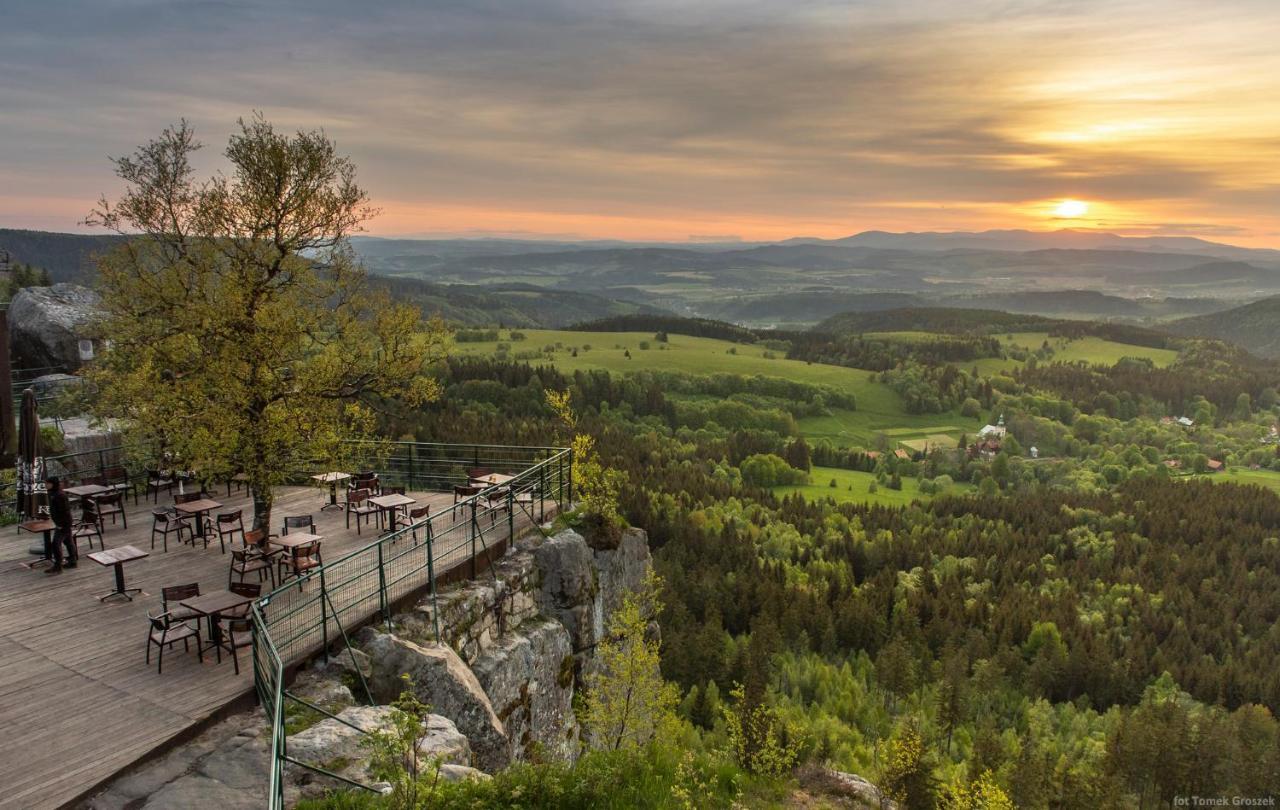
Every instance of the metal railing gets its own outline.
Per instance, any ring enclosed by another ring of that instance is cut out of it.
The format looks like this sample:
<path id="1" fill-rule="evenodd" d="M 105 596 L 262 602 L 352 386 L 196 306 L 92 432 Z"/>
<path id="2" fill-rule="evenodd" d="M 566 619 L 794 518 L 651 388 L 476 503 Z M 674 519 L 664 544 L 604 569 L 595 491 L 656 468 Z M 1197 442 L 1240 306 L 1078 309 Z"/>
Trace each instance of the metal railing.
<path id="1" fill-rule="evenodd" d="M 500 544 L 511 545 L 520 532 L 534 527 L 571 502 L 573 451 L 560 448 L 527 448 L 472 445 L 461 458 L 459 445 L 417 445 L 399 448 L 388 461 L 408 459 L 407 466 L 389 465 L 387 474 L 418 485 L 452 479 L 454 466 L 463 462 L 493 470 L 510 469 L 523 457 L 533 462 L 509 473 L 512 479 L 428 514 L 277 588 L 252 605 L 254 674 L 258 697 L 272 725 L 269 808 L 283 808 L 285 764 L 296 765 L 356 787 L 368 788 L 318 765 L 301 761 L 288 754 L 285 729 L 288 702 L 347 724 L 345 720 L 291 693 L 285 686 L 287 669 L 316 655 L 327 656 L 340 641 L 350 655 L 349 633 L 375 618 L 389 625 L 393 607 L 429 591 L 435 608 L 438 577 L 461 568 L 470 578 L 478 575 L 480 562 L 495 563 Z M 437 611 L 433 609 L 434 633 L 438 642 L 440 629 Z"/>

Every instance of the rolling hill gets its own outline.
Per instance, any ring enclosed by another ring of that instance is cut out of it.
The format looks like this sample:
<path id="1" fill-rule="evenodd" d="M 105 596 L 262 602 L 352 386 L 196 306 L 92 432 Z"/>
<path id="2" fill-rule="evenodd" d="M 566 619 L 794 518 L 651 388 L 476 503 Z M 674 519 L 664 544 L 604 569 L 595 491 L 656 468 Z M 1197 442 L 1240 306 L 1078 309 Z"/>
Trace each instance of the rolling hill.
<path id="1" fill-rule="evenodd" d="M 1166 328 L 1176 334 L 1188 336 L 1213 338 L 1232 342 L 1256 354 L 1266 357 L 1280 357 L 1280 296 L 1273 296 L 1242 306 L 1210 314 L 1182 319 L 1167 324 Z"/>

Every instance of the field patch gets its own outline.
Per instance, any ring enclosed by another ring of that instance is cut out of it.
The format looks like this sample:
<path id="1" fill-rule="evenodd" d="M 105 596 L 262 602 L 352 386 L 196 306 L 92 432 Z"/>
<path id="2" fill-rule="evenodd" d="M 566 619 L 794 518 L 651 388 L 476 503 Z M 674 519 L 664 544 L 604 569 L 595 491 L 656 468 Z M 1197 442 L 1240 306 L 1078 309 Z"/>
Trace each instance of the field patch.
<path id="1" fill-rule="evenodd" d="M 816 501 L 830 498 L 837 502 L 874 503 L 893 506 L 907 505 L 916 500 L 928 501 L 936 495 L 920 492 L 918 478 L 902 478 L 902 490 L 896 490 L 876 483 L 876 476 L 872 473 L 824 467 L 814 467 L 811 472 L 811 483 L 805 485 L 777 487 L 773 490 L 776 495 L 784 496 L 797 493 L 807 500 Z M 955 494 L 970 491 L 974 488 L 968 484 L 953 484 L 938 494 Z"/>

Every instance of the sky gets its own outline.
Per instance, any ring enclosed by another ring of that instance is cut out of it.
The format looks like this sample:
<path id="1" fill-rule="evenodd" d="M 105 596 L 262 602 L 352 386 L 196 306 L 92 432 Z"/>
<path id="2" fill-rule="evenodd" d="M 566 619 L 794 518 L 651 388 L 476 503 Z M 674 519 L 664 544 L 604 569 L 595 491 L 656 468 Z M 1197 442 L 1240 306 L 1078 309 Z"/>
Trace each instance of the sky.
<path id="1" fill-rule="evenodd" d="M 865 2 L 682 0 L 534 0 L 363 2 L 315 0 L 152 2 L 148 0 L 5 0 L 0 15 L 0 227 L 74 231 L 99 197 L 119 194 L 108 158 L 125 154 L 184 117 L 205 144 L 199 168 L 212 173 L 237 119 L 257 111 L 284 129 L 322 129 L 357 163 L 360 181 L 382 213 L 367 226 L 372 235 L 600 238 L 658 241 L 772 240 L 798 236 L 838 237 L 861 231 L 1095 228 L 1133 235 L 1194 235 L 1243 245 L 1280 247 L 1280 3 L 1273 0 L 1025 0 L 878 0 Z"/>

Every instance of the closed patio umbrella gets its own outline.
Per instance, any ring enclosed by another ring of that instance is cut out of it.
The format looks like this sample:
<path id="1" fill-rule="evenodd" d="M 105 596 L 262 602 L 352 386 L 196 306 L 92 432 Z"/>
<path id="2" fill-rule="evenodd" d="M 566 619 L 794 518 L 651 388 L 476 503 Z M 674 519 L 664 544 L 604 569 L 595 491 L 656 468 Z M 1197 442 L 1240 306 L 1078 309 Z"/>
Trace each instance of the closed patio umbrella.
<path id="1" fill-rule="evenodd" d="M 18 510 L 25 520 L 35 519 L 46 490 L 44 460 L 40 453 L 40 434 L 35 391 L 29 387 L 23 393 L 19 419 L 17 467 L 17 478 Z M 44 555 L 43 543 L 31 548 L 31 554 Z"/>

